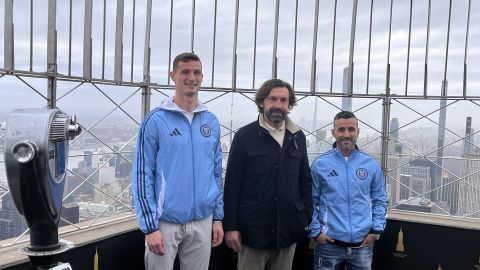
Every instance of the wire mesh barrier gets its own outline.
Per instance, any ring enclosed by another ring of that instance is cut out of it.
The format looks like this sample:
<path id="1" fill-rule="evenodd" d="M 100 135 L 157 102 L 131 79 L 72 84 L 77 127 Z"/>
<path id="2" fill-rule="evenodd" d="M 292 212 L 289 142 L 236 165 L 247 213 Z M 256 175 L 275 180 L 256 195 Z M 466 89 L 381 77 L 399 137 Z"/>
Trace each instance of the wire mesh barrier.
<path id="1" fill-rule="evenodd" d="M 0 9 L 3 58 L 0 63 L 0 122 L 5 121 L 9 110 L 20 107 L 40 107 L 57 108 L 68 114 L 76 114 L 84 133 L 71 142 L 61 223 L 82 229 L 94 226 L 107 216 L 134 216 L 130 187 L 132 160 L 138 126 L 144 116 L 163 99 L 174 95 L 174 87 L 169 76 L 172 59 L 178 52 L 193 51 L 202 59 L 204 75 L 200 98 L 219 118 L 222 129 L 221 139 L 225 166 L 231 140 L 240 127 L 256 119 L 258 112 L 253 100 L 255 89 L 267 79 L 274 77 L 290 82 L 296 90 L 298 103 L 290 115 L 307 136 L 310 162 L 331 148 L 333 139 L 330 133 L 333 117 L 339 110 L 351 110 L 358 116 L 360 130 L 359 147 L 377 159 L 385 174 L 390 211 L 405 210 L 459 218 L 480 218 L 480 179 L 479 120 L 476 113 L 480 111 L 479 51 L 478 29 L 469 26 L 478 24 L 480 3 L 473 1 L 336 1 L 238 0 L 172 1 L 131 0 L 103 1 L 58 1 L 54 0 L 22 1 L 5 0 Z M 6 246 L 21 241 L 19 236 L 28 233 L 28 228 L 11 201 L 3 162 L 3 138 L 6 132 L 0 129 L 0 223 L 0 239 L 13 238 Z"/>

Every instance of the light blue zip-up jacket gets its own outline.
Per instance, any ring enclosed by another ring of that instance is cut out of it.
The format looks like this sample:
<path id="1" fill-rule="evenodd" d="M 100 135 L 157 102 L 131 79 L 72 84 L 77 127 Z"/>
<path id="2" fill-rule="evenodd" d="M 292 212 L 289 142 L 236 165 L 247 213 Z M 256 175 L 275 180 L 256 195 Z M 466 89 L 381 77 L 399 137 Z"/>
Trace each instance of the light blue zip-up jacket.
<path id="1" fill-rule="evenodd" d="M 213 220 L 223 220 L 222 155 L 220 141 L 220 128 L 218 119 L 199 102 L 194 112 L 194 116 L 191 124 L 187 118 L 173 102 L 172 98 L 163 101 L 159 107 L 151 111 L 144 119 L 139 129 L 132 173 L 132 191 L 137 215 L 141 231 L 146 235 L 159 229 L 159 220 L 180 224 L 184 224 L 191 221 L 203 219 L 213 215 Z"/>
<path id="2" fill-rule="evenodd" d="M 361 243 L 369 232 L 379 233 L 383 232 L 386 222 L 387 198 L 383 174 L 376 160 L 367 154 L 357 149 L 352 150 L 346 162 L 340 149 L 334 148 L 319 157 L 311 164 L 312 180 L 313 212 L 310 237 L 316 239 L 323 231 L 331 238 L 348 243 Z"/>

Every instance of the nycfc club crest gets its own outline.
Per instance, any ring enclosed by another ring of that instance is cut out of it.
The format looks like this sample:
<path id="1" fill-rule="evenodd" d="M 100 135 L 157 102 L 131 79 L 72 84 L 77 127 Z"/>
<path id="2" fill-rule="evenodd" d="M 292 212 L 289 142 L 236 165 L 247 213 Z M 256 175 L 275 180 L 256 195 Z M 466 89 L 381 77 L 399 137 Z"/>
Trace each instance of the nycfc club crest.
<path id="1" fill-rule="evenodd" d="M 211 131 L 210 127 L 206 124 L 203 124 L 200 128 L 200 130 L 201 134 L 205 137 L 209 137 L 211 135 Z"/>
<path id="2" fill-rule="evenodd" d="M 359 179 L 364 180 L 367 178 L 368 174 L 367 170 L 363 168 L 359 168 L 358 170 L 357 168 L 356 174 Z"/>

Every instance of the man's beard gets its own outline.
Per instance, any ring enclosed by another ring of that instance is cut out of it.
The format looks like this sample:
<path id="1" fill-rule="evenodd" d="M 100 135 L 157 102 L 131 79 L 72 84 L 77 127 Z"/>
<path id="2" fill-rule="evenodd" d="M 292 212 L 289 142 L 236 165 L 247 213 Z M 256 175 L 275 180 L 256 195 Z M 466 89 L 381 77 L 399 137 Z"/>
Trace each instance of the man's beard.
<path id="1" fill-rule="evenodd" d="M 285 120 L 287 113 L 287 111 L 281 108 L 269 108 L 271 109 L 267 110 L 265 114 L 270 121 L 275 124 L 279 124 L 283 122 Z M 272 114 L 275 113 L 277 114 Z"/>
<path id="2" fill-rule="evenodd" d="M 353 149 L 356 143 L 353 139 L 354 138 L 351 137 L 347 138 L 341 138 L 337 139 L 337 145 L 341 147 L 343 149 Z M 342 142 L 347 141 L 350 143 L 347 145 L 346 145 Z"/>

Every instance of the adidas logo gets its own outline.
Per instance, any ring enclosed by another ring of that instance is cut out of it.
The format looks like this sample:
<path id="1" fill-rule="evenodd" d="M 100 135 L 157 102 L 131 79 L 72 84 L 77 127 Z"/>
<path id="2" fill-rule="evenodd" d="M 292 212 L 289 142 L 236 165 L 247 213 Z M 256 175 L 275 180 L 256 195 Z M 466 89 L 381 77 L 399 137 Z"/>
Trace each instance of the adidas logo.
<path id="1" fill-rule="evenodd" d="M 338 176 L 337 172 L 334 170 L 333 170 L 328 174 L 329 178 L 330 176 L 334 177 L 332 176 Z"/>
<path id="2" fill-rule="evenodd" d="M 177 136 L 181 135 L 181 134 L 177 128 L 175 128 L 170 134 L 170 136 Z"/>

